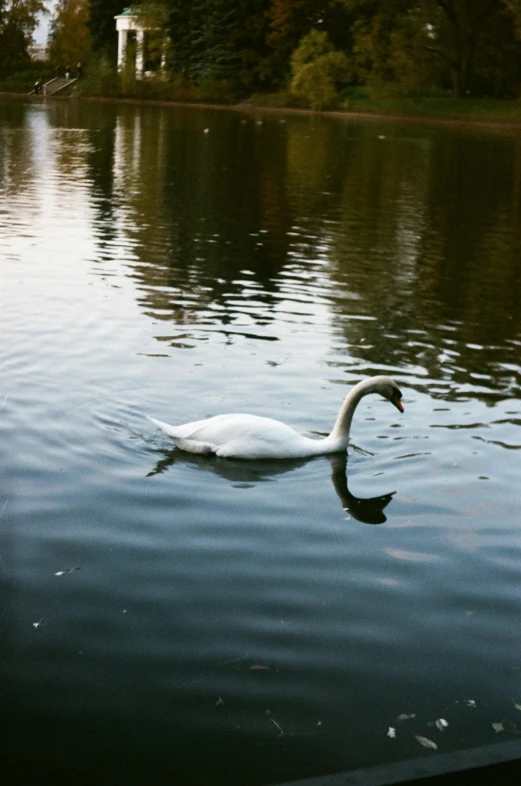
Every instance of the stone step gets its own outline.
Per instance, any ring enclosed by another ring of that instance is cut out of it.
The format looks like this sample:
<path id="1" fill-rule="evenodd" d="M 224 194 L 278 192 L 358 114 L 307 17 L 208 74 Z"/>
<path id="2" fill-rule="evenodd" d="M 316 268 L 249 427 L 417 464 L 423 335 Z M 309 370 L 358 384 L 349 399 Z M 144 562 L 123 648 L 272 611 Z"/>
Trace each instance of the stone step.
<path id="1" fill-rule="evenodd" d="M 64 94 L 78 81 L 77 78 L 69 79 L 58 77 L 44 84 L 42 91 L 44 95 L 50 96 L 59 93 Z"/>

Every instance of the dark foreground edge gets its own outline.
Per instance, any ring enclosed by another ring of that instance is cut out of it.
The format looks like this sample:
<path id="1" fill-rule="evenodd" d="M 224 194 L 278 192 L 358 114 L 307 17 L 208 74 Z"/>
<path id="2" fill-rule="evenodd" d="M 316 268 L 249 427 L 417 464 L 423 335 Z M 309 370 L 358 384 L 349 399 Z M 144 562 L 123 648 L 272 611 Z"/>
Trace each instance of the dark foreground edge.
<path id="1" fill-rule="evenodd" d="M 473 786 L 509 786 L 513 784 L 521 786 L 521 741 L 516 741 L 501 743 L 445 754 L 432 754 L 419 759 L 302 780 L 289 782 L 277 786 L 390 786 L 394 784 L 403 784 L 409 786 Z"/>

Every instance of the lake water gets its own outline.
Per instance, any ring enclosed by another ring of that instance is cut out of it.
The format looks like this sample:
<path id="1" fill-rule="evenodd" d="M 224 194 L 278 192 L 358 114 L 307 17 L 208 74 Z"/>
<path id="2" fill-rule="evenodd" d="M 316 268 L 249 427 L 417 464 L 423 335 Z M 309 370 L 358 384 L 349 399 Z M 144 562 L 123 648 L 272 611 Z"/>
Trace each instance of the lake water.
<path id="1" fill-rule="evenodd" d="M 253 786 L 443 753 L 510 739 L 521 724 L 521 485 L 521 135 L 493 131 L 290 115 L 253 116 L 235 111 L 65 102 L 44 104 L 0 102 L 0 491 L 1 655 L 4 769 L 36 781 L 50 774 L 54 783 Z M 391 374 L 404 392 L 404 415 L 378 396 L 365 397 L 355 414 L 346 468 L 339 456 L 295 462 L 243 462 L 182 454 L 144 418 L 147 414 L 174 424 L 234 410 L 278 417 L 305 433 L 328 434 L 348 388 L 359 380 L 378 373 Z M 418 736 L 435 742 L 438 752 L 421 746 Z"/>

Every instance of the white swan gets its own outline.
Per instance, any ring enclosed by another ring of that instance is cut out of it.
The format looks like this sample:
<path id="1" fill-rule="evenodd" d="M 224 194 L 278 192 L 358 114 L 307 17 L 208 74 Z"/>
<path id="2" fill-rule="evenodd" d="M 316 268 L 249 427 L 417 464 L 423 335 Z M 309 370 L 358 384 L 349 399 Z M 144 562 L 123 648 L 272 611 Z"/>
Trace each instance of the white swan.
<path id="1" fill-rule="evenodd" d="M 309 438 L 301 435 L 291 427 L 275 419 L 246 414 L 225 414 L 177 426 L 173 426 L 152 418 L 147 418 L 172 439 L 178 448 L 187 452 L 245 459 L 269 459 L 302 458 L 338 452 L 347 450 L 351 423 L 354 411 L 362 397 L 373 392 L 378 393 L 395 405 L 401 412 L 405 411 L 401 402 L 402 394 L 396 383 L 388 376 L 378 376 L 361 381 L 351 390 L 344 401 L 333 429 L 328 437 L 320 439 Z"/>

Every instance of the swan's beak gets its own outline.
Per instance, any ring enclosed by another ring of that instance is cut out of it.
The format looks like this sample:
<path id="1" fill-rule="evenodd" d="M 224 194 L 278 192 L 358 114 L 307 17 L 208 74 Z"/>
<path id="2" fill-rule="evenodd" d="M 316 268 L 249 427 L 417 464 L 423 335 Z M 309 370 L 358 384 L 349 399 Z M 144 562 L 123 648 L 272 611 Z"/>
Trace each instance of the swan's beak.
<path id="1" fill-rule="evenodd" d="M 393 394 L 390 400 L 393 405 L 402 413 L 404 412 L 404 408 L 400 399 L 400 397 L 398 393 L 393 393 Z"/>

